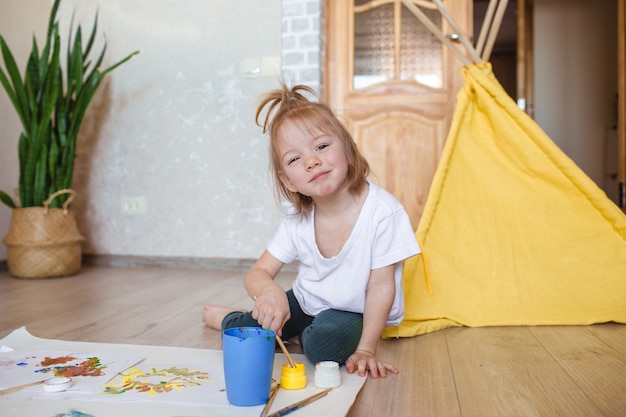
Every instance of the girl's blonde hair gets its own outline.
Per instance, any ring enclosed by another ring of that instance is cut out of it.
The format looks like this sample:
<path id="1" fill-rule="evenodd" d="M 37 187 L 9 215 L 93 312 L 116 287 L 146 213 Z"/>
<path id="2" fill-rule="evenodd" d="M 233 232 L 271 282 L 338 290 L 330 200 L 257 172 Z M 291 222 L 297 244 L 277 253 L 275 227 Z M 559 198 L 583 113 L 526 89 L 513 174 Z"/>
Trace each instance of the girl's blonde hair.
<path id="1" fill-rule="evenodd" d="M 270 165 L 277 193 L 293 204 L 298 214 L 305 217 L 309 214 L 313 203 L 311 197 L 290 191 L 279 178 L 279 173 L 283 170 L 279 150 L 280 134 L 281 128 L 286 121 L 290 121 L 310 132 L 318 132 L 336 136 L 340 142 L 344 150 L 348 165 L 348 171 L 346 180 L 350 193 L 357 193 L 365 183 L 370 171 L 369 164 L 359 150 L 351 135 L 327 105 L 309 100 L 303 95 L 307 93 L 317 98 L 316 93 L 309 87 L 302 85 L 297 85 L 289 89 L 285 83 L 281 80 L 281 88 L 269 92 L 261 97 L 255 118 L 257 125 L 263 128 L 263 133 L 269 132 L 270 140 Z M 263 123 L 260 123 L 261 112 L 268 106 Z"/>

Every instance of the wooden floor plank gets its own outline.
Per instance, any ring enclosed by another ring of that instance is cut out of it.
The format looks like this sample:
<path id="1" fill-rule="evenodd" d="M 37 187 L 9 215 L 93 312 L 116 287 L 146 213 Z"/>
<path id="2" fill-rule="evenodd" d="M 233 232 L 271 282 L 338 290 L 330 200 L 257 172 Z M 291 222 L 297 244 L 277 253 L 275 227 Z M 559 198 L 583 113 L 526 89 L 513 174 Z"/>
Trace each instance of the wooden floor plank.
<path id="1" fill-rule="evenodd" d="M 453 328 L 447 330 L 447 338 L 458 395 L 464 417 L 501 416 L 552 416 L 585 417 L 602 415 L 599 409 L 589 402 L 580 388 L 564 371 L 527 328 L 493 327 L 495 328 Z"/>
<path id="2" fill-rule="evenodd" d="M 626 356 L 599 338 L 588 328 L 566 327 L 538 327 L 530 329 L 544 347 L 577 385 L 585 396 L 599 408 L 605 416 L 620 417 L 626 415 Z"/>
<path id="3" fill-rule="evenodd" d="M 390 375 L 385 379 L 369 379 L 357 397 L 357 401 L 350 411 L 349 416 L 353 417 L 406 416 L 461 416 L 444 332 L 436 332 L 412 338 L 394 339 L 381 341 L 377 352 L 380 358 L 398 367 L 400 374 Z M 372 403 L 376 403 L 376 407 L 371 407 Z"/>
<path id="4" fill-rule="evenodd" d="M 624 356 L 626 356 L 626 325 L 615 323 L 605 323 L 605 324 L 593 326 L 589 326 L 587 329 L 599 339 L 601 340 L 616 351 L 621 353 Z"/>

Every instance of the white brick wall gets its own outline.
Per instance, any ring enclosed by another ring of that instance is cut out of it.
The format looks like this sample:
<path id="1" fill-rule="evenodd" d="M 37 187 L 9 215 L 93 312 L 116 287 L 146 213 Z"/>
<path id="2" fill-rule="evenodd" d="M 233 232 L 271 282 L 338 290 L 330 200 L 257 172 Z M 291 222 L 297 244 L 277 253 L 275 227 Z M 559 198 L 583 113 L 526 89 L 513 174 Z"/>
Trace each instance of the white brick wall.
<path id="1" fill-rule="evenodd" d="M 297 84 L 304 84 L 312 88 L 319 93 L 320 89 L 321 27 L 322 4 L 323 0 L 283 0 L 282 5 L 282 75 L 288 85 Z"/>

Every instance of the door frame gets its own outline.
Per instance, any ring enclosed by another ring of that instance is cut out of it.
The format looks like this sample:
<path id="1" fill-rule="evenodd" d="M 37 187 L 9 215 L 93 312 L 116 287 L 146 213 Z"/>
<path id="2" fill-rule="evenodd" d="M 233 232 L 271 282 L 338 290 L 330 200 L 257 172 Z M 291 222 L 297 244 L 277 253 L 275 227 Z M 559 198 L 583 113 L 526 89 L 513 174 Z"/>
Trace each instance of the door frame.
<path id="1" fill-rule="evenodd" d="M 618 171 L 619 193 L 619 205 L 626 214 L 626 116 L 626 0 L 618 0 L 618 96 Z"/>
<path id="2" fill-rule="evenodd" d="M 534 58 L 533 31 L 533 0 L 516 0 L 517 4 L 517 49 L 516 56 L 517 74 L 517 98 L 518 106 L 534 119 Z"/>
<path id="3" fill-rule="evenodd" d="M 533 9 L 534 0 L 517 0 L 517 90 L 518 104 L 530 117 L 534 119 L 534 86 Z M 618 47 L 618 66 L 617 71 L 618 83 L 617 124 L 618 146 L 618 180 L 619 194 L 618 205 L 626 214 L 626 0 L 616 0 L 618 11 L 617 21 Z"/>

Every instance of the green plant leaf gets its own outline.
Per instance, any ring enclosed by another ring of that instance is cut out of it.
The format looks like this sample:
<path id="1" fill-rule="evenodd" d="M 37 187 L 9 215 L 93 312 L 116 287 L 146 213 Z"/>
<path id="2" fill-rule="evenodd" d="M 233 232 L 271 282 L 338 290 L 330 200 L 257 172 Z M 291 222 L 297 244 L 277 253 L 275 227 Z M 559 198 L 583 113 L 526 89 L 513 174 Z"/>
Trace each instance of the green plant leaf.
<path id="1" fill-rule="evenodd" d="M 119 61 L 115 64 L 102 71 L 102 75 L 105 75 L 128 61 L 132 58 L 140 53 L 139 51 L 135 51 L 123 59 Z"/>
<path id="2" fill-rule="evenodd" d="M 98 23 L 99 11 L 97 11 L 95 16 L 94 18 L 94 22 L 92 26 L 92 30 L 90 34 L 88 42 L 84 52 L 85 56 L 89 55 L 94 44 L 96 38 Z"/>
<path id="3" fill-rule="evenodd" d="M 26 195 L 25 191 L 23 189 L 24 183 L 27 182 L 26 173 L 26 169 L 29 152 L 30 145 L 25 135 L 22 132 L 18 141 L 18 154 L 20 170 L 19 181 L 19 190 L 20 200 L 23 207 L 27 207 L 30 205 L 26 205 L 25 199 Z"/>
<path id="4" fill-rule="evenodd" d="M 24 82 L 28 105 L 29 112 L 27 116 L 29 126 L 32 119 L 37 117 L 38 111 L 38 93 L 41 89 L 41 83 L 42 83 L 40 74 L 41 70 L 41 61 L 38 55 L 36 40 L 33 37 L 33 49 L 28 60 L 26 70 L 25 78 Z"/>
<path id="5" fill-rule="evenodd" d="M 37 136 L 38 138 L 40 133 L 47 129 L 51 119 L 57 103 L 57 99 L 61 85 L 58 81 L 60 68 L 60 36 L 55 32 L 54 48 L 49 66 L 45 76 L 41 91 L 41 96 L 38 101 L 40 113 L 37 121 L 39 125 Z"/>
<path id="6" fill-rule="evenodd" d="M 10 208 L 17 208 L 13 200 L 8 194 L 3 191 L 0 190 L 0 201 L 1 201 Z"/>
<path id="7" fill-rule="evenodd" d="M 49 181 L 53 186 L 57 185 L 59 173 L 58 174 L 59 158 L 60 151 L 58 141 L 54 132 L 55 131 L 50 131 L 50 147 L 48 157 L 48 171 Z"/>
<path id="8" fill-rule="evenodd" d="M 83 55 L 82 46 L 82 32 L 80 26 L 77 31 L 73 45 L 69 53 L 67 76 L 68 78 L 68 97 L 72 97 L 71 91 L 77 91 L 81 89 L 84 77 L 84 61 L 87 55 Z"/>
<path id="9" fill-rule="evenodd" d="M 8 76 L 0 68 L 0 81 L 2 84 L 16 110 L 24 128 L 28 126 L 29 122 L 28 118 L 29 112 L 29 107 L 22 81 L 14 58 L 2 36 L 0 36 L 0 48 Z"/>
<path id="10" fill-rule="evenodd" d="M 29 141 L 26 133 L 21 133 L 18 145 L 20 164 L 19 191 L 22 207 L 28 207 L 33 206 L 33 196 L 35 173 L 35 163 L 32 159 L 33 152 L 30 150 L 36 145 Z"/>
<path id="11" fill-rule="evenodd" d="M 46 141 L 42 141 L 38 159 L 36 160 L 35 167 L 34 194 L 34 205 L 39 206 L 43 205 L 43 203 L 49 195 L 49 179 L 47 171 L 49 145 Z"/>
<path id="12" fill-rule="evenodd" d="M 56 17 L 59 5 L 61 0 L 55 0 L 55 1 L 52 7 L 48 23 L 48 27 L 47 36 L 49 39 L 51 35 L 51 30 L 56 20 Z"/>

